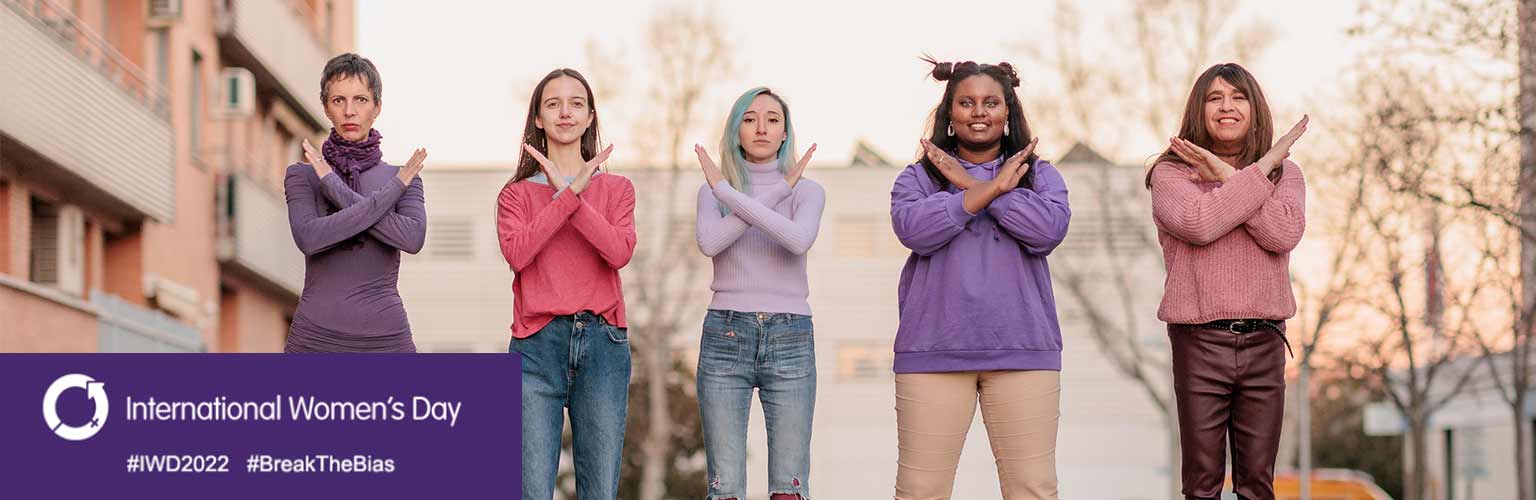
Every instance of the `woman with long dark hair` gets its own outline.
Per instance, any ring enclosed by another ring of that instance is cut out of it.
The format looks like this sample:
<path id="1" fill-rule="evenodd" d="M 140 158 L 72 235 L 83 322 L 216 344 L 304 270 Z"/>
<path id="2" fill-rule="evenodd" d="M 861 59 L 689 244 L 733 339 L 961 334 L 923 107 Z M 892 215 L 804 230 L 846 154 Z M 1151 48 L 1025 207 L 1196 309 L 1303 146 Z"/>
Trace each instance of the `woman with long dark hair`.
<path id="1" fill-rule="evenodd" d="M 590 85 L 578 71 L 562 68 L 550 72 L 538 84 L 531 95 L 517 171 L 498 196 L 497 224 L 500 247 L 513 272 L 514 316 L 509 351 L 522 354 L 522 495 L 525 500 L 547 500 L 553 497 L 560 457 L 562 433 L 567 411 L 571 422 L 577 496 L 581 499 L 613 499 L 617 494 L 631 371 L 631 356 L 619 271 L 632 257 L 636 242 L 634 222 L 635 191 L 629 179 L 599 170 L 613 146 L 601 150 L 597 111 Z"/>
<path id="2" fill-rule="evenodd" d="M 1231 479 L 1236 495 L 1245 500 L 1274 499 L 1273 472 L 1283 420 L 1287 344 L 1284 321 L 1296 312 L 1288 270 L 1289 254 L 1298 244 L 1305 229 L 1305 184 L 1300 167 L 1284 158 L 1306 127 L 1306 116 L 1271 146 L 1273 123 L 1269 106 L 1255 77 L 1238 64 L 1226 63 L 1213 66 L 1201 74 L 1190 91 L 1178 133 L 1146 175 L 1167 272 L 1165 292 L 1156 317 L 1168 324 L 1182 453 L 1182 492 L 1188 499 L 1217 499 L 1225 480 L 1227 446 L 1233 450 Z"/>
<path id="3" fill-rule="evenodd" d="M 1011 64 L 945 63 L 933 62 L 932 77 L 947 84 L 934 114 L 929 136 L 922 141 L 923 157 L 899 174 L 892 192 L 892 225 L 899 240 L 913 252 L 903 268 L 898 289 L 899 319 L 894 362 L 899 451 L 896 499 L 942 499 L 950 496 L 962 446 L 979 402 L 996 460 L 1003 499 L 1057 499 L 1055 448 L 1060 399 L 1061 337 L 1046 258 L 1065 237 L 1070 217 L 1067 188 L 1058 170 L 1034 154 L 1035 142 L 1015 89 L 1021 83 Z"/>
<path id="4" fill-rule="evenodd" d="M 326 115 L 334 127 L 318 153 L 306 140 L 302 145 L 308 162 L 288 166 L 284 181 L 290 227 L 295 243 L 305 256 L 305 283 L 285 345 L 285 352 L 415 352 L 407 315 L 397 289 L 400 252 L 419 253 L 425 241 L 426 219 L 423 182 L 418 176 L 427 152 L 419 148 L 402 168 L 382 162 L 381 134 L 371 126 L 382 109 L 382 81 L 372 61 L 349 52 L 332 58 L 323 70 L 320 95 Z"/>

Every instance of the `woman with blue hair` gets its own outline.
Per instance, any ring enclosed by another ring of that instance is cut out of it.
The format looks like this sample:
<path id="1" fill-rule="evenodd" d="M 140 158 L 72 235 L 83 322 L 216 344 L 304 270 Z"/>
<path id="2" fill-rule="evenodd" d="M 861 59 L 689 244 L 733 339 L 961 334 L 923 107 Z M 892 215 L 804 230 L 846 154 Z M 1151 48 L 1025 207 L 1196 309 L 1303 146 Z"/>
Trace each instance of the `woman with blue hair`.
<path id="1" fill-rule="evenodd" d="M 815 356 L 805 257 L 816 238 L 826 198 L 822 186 L 801 177 L 816 145 L 795 162 L 794 133 L 788 107 L 781 97 L 764 86 L 749 90 L 736 100 L 723 130 L 719 167 L 702 146 L 695 146 L 706 181 L 697 194 L 697 242 L 702 252 L 713 259 L 712 301 L 704 321 L 697 373 L 697 387 L 707 459 L 710 500 L 739 499 L 746 497 L 746 437 L 753 390 L 758 391 L 768 432 L 769 490 L 771 500 L 806 499 L 810 466 L 810 442 L 816 383 Z"/>

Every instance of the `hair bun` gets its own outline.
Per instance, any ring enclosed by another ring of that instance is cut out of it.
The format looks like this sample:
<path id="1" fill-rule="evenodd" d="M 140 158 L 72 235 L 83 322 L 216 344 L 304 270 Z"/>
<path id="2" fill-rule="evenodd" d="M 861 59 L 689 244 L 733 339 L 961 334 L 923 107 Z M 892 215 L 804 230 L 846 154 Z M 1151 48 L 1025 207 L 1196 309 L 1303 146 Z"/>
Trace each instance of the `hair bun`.
<path id="1" fill-rule="evenodd" d="M 955 65 L 952 63 L 931 61 L 934 65 L 932 72 L 933 78 L 938 81 L 946 81 L 950 79 L 953 74 Z"/>
<path id="2" fill-rule="evenodd" d="M 996 66 L 1004 70 L 1005 73 L 1010 77 L 1012 87 L 1020 87 L 1021 81 L 1014 67 L 1009 62 L 1002 62 L 996 65 Z"/>

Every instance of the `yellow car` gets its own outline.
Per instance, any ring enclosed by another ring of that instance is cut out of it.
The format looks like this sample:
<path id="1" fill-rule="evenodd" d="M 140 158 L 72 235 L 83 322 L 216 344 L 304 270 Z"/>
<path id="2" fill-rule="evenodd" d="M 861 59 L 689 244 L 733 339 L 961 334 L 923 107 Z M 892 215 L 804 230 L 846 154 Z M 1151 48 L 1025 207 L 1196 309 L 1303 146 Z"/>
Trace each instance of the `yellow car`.
<path id="1" fill-rule="evenodd" d="M 1390 496 L 1377 486 L 1372 476 L 1364 472 L 1347 469 L 1314 469 L 1311 475 L 1311 492 L 1312 500 L 1392 500 Z M 1295 471 L 1277 471 L 1275 478 L 1274 485 L 1277 500 L 1300 500 L 1300 475 Z"/>

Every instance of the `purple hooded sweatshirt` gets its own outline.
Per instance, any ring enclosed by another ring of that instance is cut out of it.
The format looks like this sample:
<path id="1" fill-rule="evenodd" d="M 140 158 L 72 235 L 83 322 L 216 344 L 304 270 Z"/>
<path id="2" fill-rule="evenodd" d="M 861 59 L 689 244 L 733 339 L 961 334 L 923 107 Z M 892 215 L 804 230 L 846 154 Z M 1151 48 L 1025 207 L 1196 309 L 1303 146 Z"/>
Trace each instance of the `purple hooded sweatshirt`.
<path id="1" fill-rule="evenodd" d="M 1016 189 L 998 197 L 981 213 L 969 214 L 962 206 L 963 192 L 952 186 L 941 192 L 920 163 L 908 166 L 898 177 L 892 191 L 892 226 L 899 240 L 912 252 L 903 269 L 898 290 L 899 324 L 895 345 L 894 372 L 907 373 L 1006 370 L 1060 370 L 1062 342 L 1046 257 L 1066 236 L 1070 215 L 1067 189 L 1061 174 L 1047 161 L 1034 162 L 1033 189 Z M 960 161 L 970 175 L 981 180 L 992 180 L 1002 158 L 981 164 Z"/>

